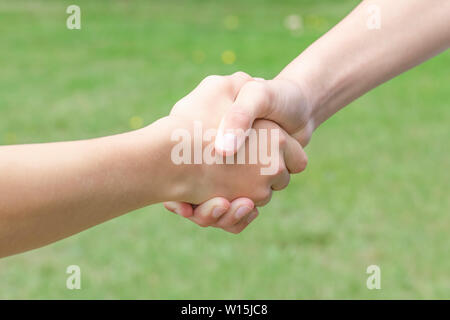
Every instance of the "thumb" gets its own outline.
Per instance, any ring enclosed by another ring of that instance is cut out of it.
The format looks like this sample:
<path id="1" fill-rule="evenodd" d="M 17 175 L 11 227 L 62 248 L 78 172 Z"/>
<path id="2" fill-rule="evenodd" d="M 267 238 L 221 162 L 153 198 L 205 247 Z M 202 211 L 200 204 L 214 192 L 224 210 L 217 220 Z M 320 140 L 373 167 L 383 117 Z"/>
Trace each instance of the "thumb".
<path id="1" fill-rule="evenodd" d="M 256 118 L 263 118 L 269 113 L 268 109 L 271 105 L 270 88 L 264 81 L 249 81 L 240 90 L 234 102 L 222 119 L 220 124 L 215 142 L 215 150 L 220 154 L 228 156 L 232 155 L 244 144 L 248 131 L 252 126 Z"/>
<path id="2" fill-rule="evenodd" d="M 255 119 L 261 118 L 273 121 L 282 127 L 288 134 L 292 135 L 300 130 L 304 130 L 310 117 L 310 109 L 309 104 L 303 91 L 298 85 L 291 81 L 282 79 L 270 80 L 255 79 L 255 81 L 250 81 L 245 83 L 239 92 L 234 102 L 223 118 L 219 127 L 218 134 L 215 143 L 215 148 L 218 153 L 227 156 L 232 155 L 241 147 L 244 142 L 249 130 L 252 126 Z"/>

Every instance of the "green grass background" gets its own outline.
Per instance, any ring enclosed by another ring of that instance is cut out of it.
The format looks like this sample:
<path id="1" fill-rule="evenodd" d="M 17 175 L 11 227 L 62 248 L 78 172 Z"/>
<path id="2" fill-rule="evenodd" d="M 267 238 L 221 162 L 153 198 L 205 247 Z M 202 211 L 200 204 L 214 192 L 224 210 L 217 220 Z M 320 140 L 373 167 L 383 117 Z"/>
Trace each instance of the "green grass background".
<path id="1" fill-rule="evenodd" d="M 450 208 L 449 139 L 450 53 L 446 52 L 376 89 L 350 105 L 317 130 L 307 150 L 310 162 L 306 171 L 294 178 L 287 189 L 274 195 L 273 200 L 246 231 L 236 236 L 212 228 L 202 229 L 156 205 L 121 217 L 44 248 L 0 260 L 0 298 L 62 299 L 155 298 L 245 299 L 354 298 L 450 298 Z M 0 144 L 28 143 L 97 137 L 130 130 L 130 119 L 137 117 L 146 125 L 167 114 L 173 104 L 208 74 L 227 74 L 242 70 L 256 76 L 270 78 L 311 43 L 346 15 L 359 1 L 312 0 L 284 1 L 229 0 L 225 1 L 114 1 L 0 0 Z M 66 6 L 77 3 L 82 9 L 82 30 L 66 30 Z M 72 264 L 80 265 L 82 273 L 82 290 L 66 290 L 66 267 Z M 367 290 L 365 269 L 373 263 L 381 267 L 381 290 Z M 285 17 L 292 14 L 301 15 L 304 27 L 300 33 L 293 33 L 284 26 Z M 222 63 L 221 54 L 230 49 L 237 55 L 232 65 Z M 223 23 L 230 15 L 239 21 L 237 28 L 231 30 Z"/>

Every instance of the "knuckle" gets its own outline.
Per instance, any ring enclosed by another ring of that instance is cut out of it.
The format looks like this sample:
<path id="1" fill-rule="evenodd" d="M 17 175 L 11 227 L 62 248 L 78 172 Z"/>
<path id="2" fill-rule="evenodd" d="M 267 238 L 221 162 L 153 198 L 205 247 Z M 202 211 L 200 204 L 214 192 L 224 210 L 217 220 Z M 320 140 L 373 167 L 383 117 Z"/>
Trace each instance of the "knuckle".
<path id="1" fill-rule="evenodd" d="M 280 164 L 277 168 L 274 174 L 275 177 L 277 177 L 281 176 L 285 174 L 287 169 L 286 168 L 283 163 L 282 165 L 280 162 Z"/>
<path id="2" fill-rule="evenodd" d="M 302 172 L 306 169 L 308 162 L 308 161 L 307 157 L 302 157 L 302 159 L 299 163 L 299 171 L 297 172 Z"/>
<path id="3" fill-rule="evenodd" d="M 272 186 L 272 190 L 277 191 L 285 189 L 289 184 L 290 180 L 290 174 L 287 174 L 280 183 L 276 184 L 277 185 Z"/>
<path id="4" fill-rule="evenodd" d="M 306 168 L 308 163 L 308 159 L 306 155 L 299 157 L 298 161 L 296 161 L 295 167 L 292 173 L 299 173 L 303 172 Z"/>
<path id="5" fill-rule="evenodd" d="M 263 206 L 269 202 L 271 202 L 270 201 L 272 194 L 272 189 L 270 188 L 266 188 L 262 190 L 261 190 L 255 198 L 254 201 L 257 206 Z"/>
<path id="6" fill-rule="evenodd" d="M 244 78 L 250 78 L 252 77 L 248 74 L 242 71 L 238 71 L 234 73 L 233 76 Z"/>
<path id="7" fill-rule="evenodd" d="M 204 85 L 218 85 L 222 84 L 226 82 L 226 80 L 223 76 L 215 75 L 209 75 L 202 80 L 201 84 Z"/>
<path id="8" fill-rule="evenodd" d="M 199 226 L 203 228 L 209 227 L 209 223 L 207 221 L 201 220 L 202 221 L 198 221 L 197 224 Z"/>
<path id="9" fill-rule="evenodd" d="M 238 234 L 243 230 L 236 228 L 231 228 L 227 230 L 229 232 L 233 234 Z"/>
<path id="10" fill-rule="evenodd" d="M 204 82 L 208 82 L 213 81 L 220 78 L 220 76 L 218 75 L 209 75 L 205 77 L 203 81 Z"/>
<path id="11" fill-rule="evenodd" d="M 267 200 L 268 199 L 269 201 L 272 195 L 272 190 L 269 188 L 267 188 L 263 194 L 264 201 L 265 200 Z"/>
<path id="12" fill-rule="evenodd" d="M 185 99 L 186 98 L 183 98 L 181 99 L 175 103 L 170 112 L 171 115 L 174 114 L 180 110 L 183 106 Z"/>

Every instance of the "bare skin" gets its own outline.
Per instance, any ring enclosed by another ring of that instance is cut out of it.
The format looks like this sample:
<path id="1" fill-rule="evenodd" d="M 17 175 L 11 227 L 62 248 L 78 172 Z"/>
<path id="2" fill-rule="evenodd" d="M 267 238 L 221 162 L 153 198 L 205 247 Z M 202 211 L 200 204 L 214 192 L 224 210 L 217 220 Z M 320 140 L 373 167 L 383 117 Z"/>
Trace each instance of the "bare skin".
<path id="1" fill-rule="evenodd" d="M 222 121 L 219 132 L 223 133 L 229 129 L 248 129 L 256 118 L 268 119 L 277 123 L 297 139 L 304 146 L 308 143 L 314 130 L 327 119 L 354 100 L 381 84 L 449 48 L 450 44 L 450 2 L 446 0 L 427 1 L 423 0 L 365 0 L 337 25 L 316 41 L 281 71 L 272 81 L 252 81 L 243 86 L 235 102 Z M 370 29 L 367 25 L 371 6 L 379 9 L 380 29 Z M 243 137 L 237 137 L 237 144 L 226 146 L 216 144 L 216 150 L 227 154 L 234 153 L 243 142 Z"/>
<path id="2" fill-rule="evenodd" d="M 257 80 L 246 83 L 241 89 L 234 103 L 223 118 L 221 122 L 215 148 L 217 152 L 228 155 L 235 153 L 245 140 L 245 136 L 239 133 L 248 129 L 256 119 L 266 119 L 274 121 L 305 146 L 309 143 L 313 132 L 326 120 L 354 100 L 381 84 L 449 48 L 450 44 L 450 1 L 446 0 L 365 0 L 337 25 L 316 41 L 283 69 L 273 80 Z M 380 29 L 372 29 L 368 27 L 368 21 L 375 12 L 371 8 L 379 9 Z M 187 204 L 177 203 L 187 212 L 193 212 Z M 228 138 L 222 138 L 226 132 Z M 196 216 L 195 210 L 191 215 Z"/>
<path id="3" fill-rule="evenodd" d="M 172 130 L 181 127 L 191 128 L 189 124 L 194 119 L 175 110 L 174 114 L 138 131 L 92 140 L 34 145 L 0 147 L 0 257 L 43 246 L 130 211 L 154 203 L 172 200 L 179 201 L 165 203 L 168 208 L 202 226 L 215 226 L 234 233 L 242 231 L 257 215 L 254 204 L 264 204 L 270 199 L 271 189 L 282 189 L 288 182 L 288 172 L 301 172 L 306 164 L 306 155 L 286 134 L 281 152 L 284 156 L 280 170 L 271 177 L 261 177 L 252 169 L 233 168 L 225 173 L 223 167 L 177 166 L 168 161 L 173 143 L 169 138 Z M 352 101 L 378 85 L 447 49 L 450 44 L 450 2 L 446 0 L 373 0 L 363 2 L 341 22 L 313 44 L 283 70 L 275 79 L 267 81 L 249 79 L 241 74 L 231 80 L 230 90 L 218 90 L 224 94 L 210 98 L 210 90 L 205 90 L 205 101 L 225 99 L 229 107 L 223 110 L 224 116 L 221 122 L 216 119 L 209 124 L 219 127 L 222 134 L 231 129 L 249 129 L 252 125 L 278 129 L 272 122 L 255 122 L 256 118 L 272 120 L 304 146 L 310 141 L 313 131 L 328 118 Z M 225 154 L 232 154 L 244 144 L 245 136 L 228 136 L 226 140 L 221 135 L 215 151 Z M 373 31 L 367 28 L 367 6 L 378 5 L 381 13 L 381 28 Z M 207 171 L 208 185 L 222 185 L 226 179 L 227 188 L 211 191 L 211 188 L 191 188 L 206 183 L 202 178 Z M 200 108 L 203 119 L 207 122 L 210 118 L 204 108 Z M 198 203 L 210 199 L 194 209 L 189 203 Z M 245 211 L 238 215 L 238 209 L 243 207 Z"/>
<path id="4" fill-rule="evenodd" d="M 258 215 L 253 203 L 262 205 L 270 200 L 272 189 L 282 189 L 289 183 L 289 174 L 286 166 L 290 163 L 304 163 L 298 170 L 302 170 L 306 164 L 306 158 L 300 145 L 287 134 L 280 136 L 280 166 L 272 175 L 259 175 L 262 164 L 222 165 L 176 165 L 171 160 L 171 152 L 176 142 L 172 141 L 171 134 L 181 128 L 192 133 L 194 120 L 201 121 L 205 127 L 217 128 L 221 116 L 232 102 L 240 88 L 250 77 L 242 73 L 226 77 L 211 77 L 202 82 L 189 96 L 178 104 L 178 111 L 140 130 L 91 140 L 28 145 L 0 146 L 0 257 L 6 256 L 39 247 L 69 236 L 108 220 L 141 207 L 170 200 L 198 203 L 222 195 L 222 197 L 198 207 L 200 213 L 208 214 L 217 208 L 230 213 L 215 220 L 216 227 L 238 234 Z M 213 102 L 223 110 L 214 119 L 204 112 Z M 255 127 L 282 130 L 272 122 L 264 120 L 255 123 Z M 191 220 L 204 227 L 203 221 Z M 284 155 L 288 159 L 285 164 Z M 231 204 L 227 199 L 234 200 Z"/>

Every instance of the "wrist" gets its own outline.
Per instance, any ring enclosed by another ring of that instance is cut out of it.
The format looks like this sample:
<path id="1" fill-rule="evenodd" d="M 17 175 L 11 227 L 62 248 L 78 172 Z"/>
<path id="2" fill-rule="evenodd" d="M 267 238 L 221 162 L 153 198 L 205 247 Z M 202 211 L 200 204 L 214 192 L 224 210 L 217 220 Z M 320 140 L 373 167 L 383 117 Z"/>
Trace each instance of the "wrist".
<path id="1" fill-rule="evenodd" d="M 315 111 L 318 105 L 318 99 L 315 94 L 316 91 L 313 90 L 311 85 L 308 81 L 304 81 L 305 77 L 293 76 L 292 69 L 287 72 L 285 70 L 273 79 L 282 82 L 281 87 L 283 88 L 284 94 L 289 95 L 296 98 L 292 100 L 297 102 L 292 106 L 301 110 L 297 112 L 302 114 L 302 118 L 295 132 L 290 134 L 304 147 L 309 143 L 313 132 L 317 126 L 317 120 L 315 116 Z M 292 93 L 294 91 L 297 93 Z"/>
<path id="2" fill-rule="evenodd" d="M 331 59 L 324 54 L 313 44 L 283 70 L 276 78 L 290 80 L 296 84 L 303 93 L 309 110 L 307 124 L 305 130 L 311 133 L 326 120 L 339 110 L 345 90 L 347 77 L 345 73 L 339 72 L 325 63 Z"/>
<path id="3" fill-rule="evenodd" d="M 125 133 L 93 140 L 92 148 L 95 152 L 94 165 L 104 181 L 106 188 L 105 192 L 113 191 L 112 196 L 121 198 L 122 202 L 126 202 L 129 209 L 128 211 L 167 200 L 174 195 L 174 189 L 170 187 L 169 181 L 173 180 L 174 171 L 169 169 L 167 164 L 170 163 L 170 137 L 158 121 L 142 129 Z"/>
<path id="4" fill-rule="evenodd" d="M 171 157 L 172 149 L 178 142 L 171 139 L 172 133 L 178 129 L 185 129 L 191 133 L 190 124 L 184 121 L 180 121 L 174 117 L 170 116 L 159 119 L 149 126 L 133 132 L 127 133 L 134 142 L 136 151 L 133 156 L 135 174 L 141 182 L 138 193 L 144 198 L 152 202 L 145 205 L 154 203 L 168 201 L 187 201 L 192 191 L 189 182 L 195 173 L 191 172 L 199 166 L 191 165 L 179 165 L 175 164 Z"/>

